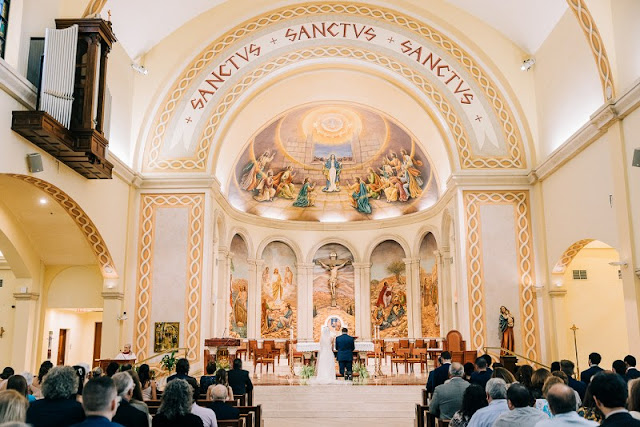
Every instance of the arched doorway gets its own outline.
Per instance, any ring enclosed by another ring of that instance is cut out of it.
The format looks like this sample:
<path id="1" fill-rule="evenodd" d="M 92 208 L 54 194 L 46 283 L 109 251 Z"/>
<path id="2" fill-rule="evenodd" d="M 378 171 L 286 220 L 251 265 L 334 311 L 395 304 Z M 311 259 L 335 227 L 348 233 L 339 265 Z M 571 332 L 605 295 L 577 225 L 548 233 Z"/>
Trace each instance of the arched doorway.
<path id="1" fill-rule="evenodd" d="M 618 251 L 605 243 L 597 240 L 586 239 L 574 243 L 565 251 L 553 270 L 550 290 L 553 314 L 555 322 L 555 334 L 557 342 L 557 358 L 575 360 L 574 332 L 571 328 L 575 325 L 575 342 L 577 346 L 578 364 L 582 370 L 587 367 L 589 352 L 599 352 L 603 359 L 601 365 L 605 369 L 610 368 L 613 361 L 624 357 L 629 352 L 629 344 L 626 329 L 624 300 L 620 271 Z"/>

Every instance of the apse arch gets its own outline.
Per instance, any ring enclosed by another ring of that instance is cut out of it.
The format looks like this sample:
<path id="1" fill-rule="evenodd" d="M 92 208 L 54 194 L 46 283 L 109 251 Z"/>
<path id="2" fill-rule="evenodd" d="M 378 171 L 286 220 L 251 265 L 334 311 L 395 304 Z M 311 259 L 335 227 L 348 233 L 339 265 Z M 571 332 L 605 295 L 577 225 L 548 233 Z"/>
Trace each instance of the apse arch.
<path id="1" fill-rule="evenodd" d="M 435 240 L 438 247 L 442 247 L 442 243 L 440 239 L 440 231 L 438 227 L 430 224 L 426 224 L 420 228 L 416 234 L 418 238 L 414 241 L 413 248 L 412 257 L 419 257 L 420 252 L 420 248 L 424 239 L 427 234 L 431 233 Z"/>
<path id="2" fill-rule="evenodd" d="M 246 245 L 249 257 L 255 259 L 255 253 L 253 243 L 251 238 L 251 234 L 243 227 L 239 226 L 235 226 L 231 228 L 229 235 L 230 236 L 229 240 L 229 249 L 231 249 L 231 244 L 233 240 L 236 235 L 240 236 Z"/>
<path id="3" fill-rule="evenodd" d="M 402 31 L 420 37 L 420 41 L 441 50 L 468 74 L 491 108 L 497 120 L 504 120 L 499 130 L 510 142 L 510 152 L 519 159 L 505 167 L 526 168 L 526 156 L 532 152 L 530 148 L 531 139 L 526 130 L 521 129 L 516 116 L 519 111 L 518 105 L 503 88 L 507 86 L 495 77 L 496 73 L 486 71 L 474 57 L 467 52 L 472 50 L 451 39 L 444 29 L 438 28 L 433 24 L 415 20 L 396 11 L 373 6 L 350 4 L 329 3 L 321 5 L 301 5 L 278 9 L 244 23 L 227 33 L 210 44 L 194 58 L 165 93 L 164 101 L 157 104 L 151 126 L 141 140 L 151 150 L 155 150 L 153 141 L 162 138 L 176 107 L 184 98 L 186 88 L 200 75 L 203 69 L 211 66 L 213 60 L 218 57 L 217 53 L 251 37 L 259 30 L 263 31 L 293 22 L 301 16 L 323 16 L 328 14 L 333 17 L 347 19 L 354 15 L 374 23 L 388 25 L 398 31 Z M 163 168 L 169 170 L 179 170 L 180 166 Z M 145 164 L 146 171 L 153 172 L 153 167 L 149 169 Z M 497 163 L 487 167 L 501 167 Z M 526 144 L 521 146 L 522 140 L 526 140 Z"/>
<path id="4" fill-rule="evenodd" d="M 336 244 L 344 246 L 351 253 L 354 258 L 354 262 L 357 263 L 361 262 L 362 259 L 355 248 L 351 243 L 344 239 L 337 237 L 329 237 L 320 241 L 313 246 L 308 253 L 306 258 L 306 263 L 313 263 L 314 258 L 319 249 L 328 244 Z"/>
<path id="5" fill-rule="evenodd" d="M 16 278 L 28 278 L 37 279 L 40 275 L 40 260 L 30 243 L 28 237 L 14 222 L 9 213 L 5 211 L 0 201 L 0 251 L 7 262 L 13 273 Z"/>
<path id="6" fill-rule="evenodd" d="M 276 235 L 274 236 L 269 236 L 262 240 L 258 246 L 256 254 L 258 259 L 263 259 L 264 251 L 269 244 L 275 242 L 279 242 L 284 244 L 290 248 L 294 254 L 296 258 L 297 263 L 301 262 L 304 258 L 301 251 L 299 246 L 296 242 L 289 238 L 281 235 Z"/>
<path id="7" fill-rule="evenodd" d="M 398 244 L 402 249 L 404 253 L 404 257 L 408 258 L 412 256 L 411 247 L 403 237 L 398 235 L 390 234 L 384 234 L 386 235 L 377 236 L 374 240 L 370 242 L 366 250 L 364 259 L 367 260 L 364 262 L 371 262 L 371 257 L 376 248 L 382 243 L 386 241 L 390 241 Z"/>

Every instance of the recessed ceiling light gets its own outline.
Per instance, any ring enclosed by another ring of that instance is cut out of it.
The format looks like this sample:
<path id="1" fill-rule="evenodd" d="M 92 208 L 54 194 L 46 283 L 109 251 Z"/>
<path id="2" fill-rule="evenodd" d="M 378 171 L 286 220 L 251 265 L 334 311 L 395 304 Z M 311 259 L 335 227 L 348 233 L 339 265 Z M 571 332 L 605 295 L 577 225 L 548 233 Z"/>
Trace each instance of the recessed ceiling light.
<path id="1" fill-rule="evenodd" d="M 40 198 L 39 201 L 40 204 L 43 205 L 47 204 L 48 202 L 46 198 Z"/>

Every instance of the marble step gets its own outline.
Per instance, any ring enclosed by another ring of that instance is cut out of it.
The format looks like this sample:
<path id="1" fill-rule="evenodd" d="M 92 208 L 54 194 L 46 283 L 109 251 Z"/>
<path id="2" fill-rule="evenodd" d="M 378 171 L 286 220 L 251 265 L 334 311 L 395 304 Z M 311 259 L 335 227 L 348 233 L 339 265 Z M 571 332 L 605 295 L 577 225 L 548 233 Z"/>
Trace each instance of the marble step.
<path id="1" fill-rule="evenodd" d="M 414 418 L 400 418 L 395 420 L 375 418 L 366 418 L 352 419 L 342 417 L 338 418 L 319 418 L 315 419 L 301 418 L 277 419 L 264 419 L 263 427 L 351 427 L 413 427 L 415 423 Z"/>

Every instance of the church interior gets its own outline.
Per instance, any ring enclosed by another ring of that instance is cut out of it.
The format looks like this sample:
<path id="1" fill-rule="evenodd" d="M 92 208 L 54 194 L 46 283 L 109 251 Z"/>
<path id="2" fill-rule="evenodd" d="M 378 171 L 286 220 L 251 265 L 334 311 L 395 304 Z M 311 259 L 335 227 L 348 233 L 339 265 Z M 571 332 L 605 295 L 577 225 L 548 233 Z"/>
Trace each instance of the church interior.
<path id="1" fill-rule="evenodd" d="M 0 366 L 36 375 L 42 362 L 104 368 L 123 354 L 134 365 L 149 364 L 161 388 L 174 368 L 167 360 L 186 358 L 194 377 L 206 376 L 208 363 L 228 369 L 240 357 L 256 388 L 245 406 L 262 408 L 247 425 L 422 425 L 423 389 L 444 350 L 463 365 L 484 354 L 513 371 L 522 365 L 548 369 L 554 361 L 571 360 L 580 371 L 589 367 L 593 351 L 601 355 L 604 370 L 627 355 L 640 356 L 640 0 L 396 0 L 392 1 L 196 0 L 181 3 L 164 0 L 0 0 Z M 355 339 L 353 382 L 347 389 L 336 364 L 339 385 L 310 386 L 323 328 L 336 338 L 345 327 Z"/>

